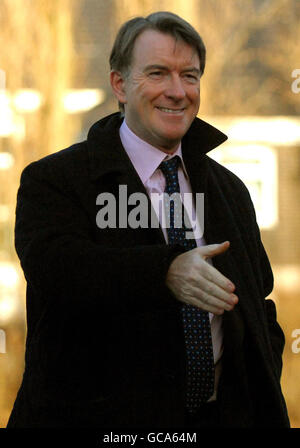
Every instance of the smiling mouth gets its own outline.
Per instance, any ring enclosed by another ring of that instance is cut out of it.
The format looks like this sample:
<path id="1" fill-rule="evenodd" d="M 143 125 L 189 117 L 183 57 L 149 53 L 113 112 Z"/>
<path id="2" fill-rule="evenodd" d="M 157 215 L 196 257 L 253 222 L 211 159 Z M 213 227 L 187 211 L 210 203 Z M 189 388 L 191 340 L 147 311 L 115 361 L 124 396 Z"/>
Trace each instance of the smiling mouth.
<path id="1" fill-rule="evenodd" d="M 162 107 L 158 107 L 157 105 L 157 109 L 158 109 L 163 112 L 170 114 L 179 115 L 183 113 L 185 109 L 186 108 L 174 109 Z"/>

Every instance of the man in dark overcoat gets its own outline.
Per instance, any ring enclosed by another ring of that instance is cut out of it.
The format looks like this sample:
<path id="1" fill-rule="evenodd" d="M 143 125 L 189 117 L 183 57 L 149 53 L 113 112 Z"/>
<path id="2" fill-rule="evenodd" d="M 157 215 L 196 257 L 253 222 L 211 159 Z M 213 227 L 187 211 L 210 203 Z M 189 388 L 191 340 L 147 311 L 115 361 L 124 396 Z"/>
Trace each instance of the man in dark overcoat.
<path id="1" fill-rule="evenodd" d="M 206 154 L 228 139 L 223 133 L 197 117 L 200 101 L 200 81 L 205 65 L 205 48 L 201 38 L 192 26 L 174 14 L 161 12 L 127 21 L 120 30 L 111 53 L 111 85 L 122 112 L 105 117 L 92 126 L 85 141 L 31 163 L 23 171 L 17 200 L 15 244 L 27 282 L 27 333 L 24 376 L 7 427 L 185 428 L 290 427 L 280 383 L 284 335 L 277 321 L 274 301 L 265 298 L 272 292 L 273 280 L 271 268 L 261 240 L 254 209 L 247 189 L 239 178 Z M 171 200 L 168 209 L 155 209 L 154 193 L 193 197 L 191 210 Z M 179 209 L 190 218 L 177 227 L 174 223 Z M 197 200 L 199 193 L 204 202 L 199 209 Z M 162 216 L 170 218 L 168 225 L 163 225 Z M 193 228 L 192 238 L 187 236 L 187 228 Z"/>

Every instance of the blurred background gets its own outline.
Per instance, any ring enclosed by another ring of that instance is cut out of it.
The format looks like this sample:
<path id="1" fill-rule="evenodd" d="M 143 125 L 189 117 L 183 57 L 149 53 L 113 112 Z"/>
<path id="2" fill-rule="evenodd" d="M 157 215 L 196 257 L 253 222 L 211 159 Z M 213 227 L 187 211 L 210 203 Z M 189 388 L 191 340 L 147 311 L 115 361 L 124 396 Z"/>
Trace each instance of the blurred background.
<path id="1" fill-rule="evenodd" d="M 248 186 L 255 205 L 263 241 L 274 269 L 275 287 L 270 297 L 277 303 L 278 319 L 285 332 L 286 339 L 282 385 L 287 402 L 292 427 L 300 427 L 300 384 L 298 378 L 300 363 L 300 276 L 300 62 L 300 0 L 63 0 L 0 0 L 0 353 L 0 427 L 5 427 L 19 387 L 24 367 L 24 348 L 26 332 L 25 281 L 14 248 L 14 227 L 16 196 L 21 171 L 30 162 L 85 138 L 89 127 L 100 118 L 117 110 L 117 104 L 110 90 L 108 57 L 116 32 L 124 21 L 136 15 L 145 15 L 158 10 L 168 10 L 180 15 L 192 24 L 201 34 L 207 47 L 207 68 L 202 81 L 200 117 L 215 125 L 229 136 L 229 141 L 210 155 L 239 175 Z"/>

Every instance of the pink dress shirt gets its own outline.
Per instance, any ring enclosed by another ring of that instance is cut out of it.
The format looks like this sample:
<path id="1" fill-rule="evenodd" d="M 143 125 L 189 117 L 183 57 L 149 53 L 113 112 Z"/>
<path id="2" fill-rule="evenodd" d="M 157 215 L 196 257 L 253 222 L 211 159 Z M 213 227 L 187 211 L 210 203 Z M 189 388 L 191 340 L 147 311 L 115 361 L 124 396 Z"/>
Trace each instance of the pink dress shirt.
<path id="1" fill-rule="evenodd" d="M 181 147 L 181 143 L 176 151 L 171 156 L 158 149 L 141 139 L 131 131 L 124 120 L 120 128 L 120 136 L 123 146 L 126 151 L 150 198 L 152 193 L 163 193 L 165 189 L 165 177 L 158 167 L 161 162 L 177 155 L 181 158 L 182 166 L 179 166 L 178 173 L 178 177 L 181 195 L 185 193 L 192 193 L 190 182 L 183 161 Z M 214 357 L 214 361 L 216 366 L 215 391 L 213 396 L 209 400 L 215 399 L 217 383 L 219 378 L 221 365 L 220 364 L 223 348 L 222 317 L 209 313 L 211 328 Z M 200 232 L 200 237 L 195 239 L 197 246 L 205 245 L 205 241 Z M 160 224 L 162 224 L 162 218 L 158 211 L 157 204 L 151 202 L 157 214 Z M 168 242 L 167 229 L 161 226 L 166 242 Z M 190 212 L 195 217 L 194 205 L 192 211 L 187 210 L 191 219 Z M 199 220 L 195 221 L 190 222 L 197 222 L 197 226 L 200 226 Z M 208 261 L 212 264 L 211 260 Z"/>

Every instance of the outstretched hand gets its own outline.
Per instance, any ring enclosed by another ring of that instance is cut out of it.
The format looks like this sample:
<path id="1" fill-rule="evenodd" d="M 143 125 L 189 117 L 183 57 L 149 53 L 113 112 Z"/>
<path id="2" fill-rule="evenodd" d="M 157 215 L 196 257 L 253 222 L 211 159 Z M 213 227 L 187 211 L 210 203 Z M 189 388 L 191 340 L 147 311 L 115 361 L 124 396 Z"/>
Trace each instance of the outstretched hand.
<path id="1" fill-rule="evenodd" d="M 165 283 L 179 301 L 195 306 L 212 313 L 219 315 L 223 314 L 225 310 L 228 311 L 232 310 L 238 301 L 238 297 L 233 293 L 235 289 L 235 285 L 210 264 L 206 260 L 222 253 L 229 249 L 230 243 L 227 241 L 220 244 L 213 244 L 195 248 L 176 257 L 171 264 L 168 271 Z"/>

